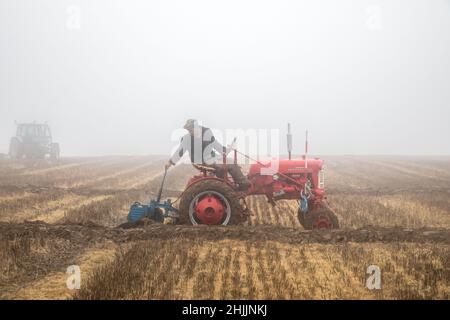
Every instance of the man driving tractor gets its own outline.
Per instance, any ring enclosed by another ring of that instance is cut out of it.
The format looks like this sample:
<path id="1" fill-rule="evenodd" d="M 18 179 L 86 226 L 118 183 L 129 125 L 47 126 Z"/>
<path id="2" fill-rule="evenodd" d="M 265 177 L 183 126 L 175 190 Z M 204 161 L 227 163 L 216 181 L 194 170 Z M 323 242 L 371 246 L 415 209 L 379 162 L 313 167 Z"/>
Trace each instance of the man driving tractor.
<path id="1" fill-rule="evenodd" d="M 194 167 L 201 169 L 203 168 L 214 172 L 217 177 L 222 178 L 224 174 L 223 163 L 218 163 L 223 159 L 222 157 L 223 153 L 228 154 L 231 149 L 225 147 L 216 140 L 210 128 L 199 126 L 196 120 L 189 118 L 183 128 L 189 132 L 184 136 L 183 136 L 177 149 L 170 158 L 165 166 L 166 170 L 175 165 L 182 157 L 187 150 L 190 156 L 190 160 Z M 249 181 L 243 174 L 240 167 L 230 161 L 227 165 L 227 170 L 234 180 L 239 186 L 239 190 L 247 190 L 250 185 Z"/>
<path id="2" fill-rule="evenodd" d="M 232 147 L 226 148 L 216 140 L 210 129 L 198 125 L 196 120 L 191 119 L 186 122 L 184 127 L 189 133 L 183 136 L 180 144 L 167 163 L 161 185 L 158 192 L 158 196 L 147 204 L 136 202 L 131 206 L 127 221 L 134 223 L 146 217 L 158 221 L 165 221 L 169 218 L 176 223 L 198 225 L 232 225 L 241 223 L 249 218 L 249 209 L 245 202 L 247 197 L 255 195 L 264 195 L 272 205 L 281 200 L 296 200 L 298 204 L 297 218 L 300 224 L 307 230 L 318 229 L 332 229 L 339 228 L 339 219 L 327 203 L 324 186 L 323 162 L 320 158 L 307 159 L 306 155 L 302 158 L 277 158 L 261 162 L 257 160 L 250 166 L 246 178 L 242 173 L 239 166 L 233 161 L 226 161 L 226 168 L 223 162 L 228 152 L 234 149 L 235 157 L 239 153 L 247 158 L 251 158 Z M 203 174 L 196 174 L 189 179 L 186 187 L 178 199 L 174 202 L 170 199 L 162 201 L 161 194 L 168 169 L 179 161 L 187 150 L 190 155 L 190 160 L 194 167 L 201 170 Z M 275 173 L 267 173 L 267 168 L 277 168 Z M 225 179 L 225 171 L 230 173 L 232 180 Z M 178 208 L 172 205 L 179 200 Z M 288 136 L 288 151 L 290 151 L 289 134 Z"/>

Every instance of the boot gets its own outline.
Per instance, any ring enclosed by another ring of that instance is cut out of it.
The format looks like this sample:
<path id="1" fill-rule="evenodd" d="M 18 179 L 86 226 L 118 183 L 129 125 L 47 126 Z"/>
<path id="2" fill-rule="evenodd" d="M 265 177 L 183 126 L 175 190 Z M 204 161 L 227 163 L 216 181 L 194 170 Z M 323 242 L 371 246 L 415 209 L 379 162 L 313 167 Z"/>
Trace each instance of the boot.
<path id="1" fill-rule="evenodd" d="M 250 181 L 247 178 L 242 172 L 240 167 L 237 165 L 232 164 L 228 165 L 228 170 L 233 179 L 238 185 L 238 190 L 241 191 L 246 191 L 251 185 Z"/>

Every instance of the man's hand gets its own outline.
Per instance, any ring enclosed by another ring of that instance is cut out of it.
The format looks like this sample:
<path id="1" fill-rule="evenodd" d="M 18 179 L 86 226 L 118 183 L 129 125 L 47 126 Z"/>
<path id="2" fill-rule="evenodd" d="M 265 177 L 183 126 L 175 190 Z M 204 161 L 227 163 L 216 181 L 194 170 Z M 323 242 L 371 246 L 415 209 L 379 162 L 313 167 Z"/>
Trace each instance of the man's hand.
<path id="1" fill-rule="evenodd" d="M 226 149 L 226 153 L 227 155 L 232 151 L 236 149 L 236 142 L 237 138 L 235 137 L 231 143 L 232 144 L 227 145 Z"/>

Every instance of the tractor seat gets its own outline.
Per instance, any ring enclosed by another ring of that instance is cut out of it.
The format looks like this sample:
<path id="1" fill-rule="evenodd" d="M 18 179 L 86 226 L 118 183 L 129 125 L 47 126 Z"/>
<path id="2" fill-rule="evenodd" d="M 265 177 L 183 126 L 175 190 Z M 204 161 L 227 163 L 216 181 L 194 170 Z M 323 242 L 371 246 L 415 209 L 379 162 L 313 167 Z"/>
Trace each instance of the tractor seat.
<path id="1" fill-rule="evenodd" d="M 195 168 L 205 174 L 207 173 L 212 174 L 214 174 L 216 171 L 216 169 L 207 165 L 195 164 L 193 164 L 194 168 Z"/>

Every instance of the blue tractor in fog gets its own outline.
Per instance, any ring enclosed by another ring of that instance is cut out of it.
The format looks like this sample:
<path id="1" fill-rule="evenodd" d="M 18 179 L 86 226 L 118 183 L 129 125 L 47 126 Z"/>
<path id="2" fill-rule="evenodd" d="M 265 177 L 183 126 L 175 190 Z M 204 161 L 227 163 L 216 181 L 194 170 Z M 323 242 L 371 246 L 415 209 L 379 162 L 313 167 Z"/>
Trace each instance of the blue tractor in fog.
<path id="1" fill-rule="evenodd" d="M 17 126 L 16 136 L 12 137 L 10 141 L 9 154 L 11 159 L 17 160 L 25 158 L 30 159 L 44 159 L 48 156 L 53 160 L 58 160 L 60 155 L 60 149 L 58 143 L 53 142 L 51 131 L 49 125 L 45 123 L 44 124 L 32 122 L 34 123 L 18 123 Z"/>

